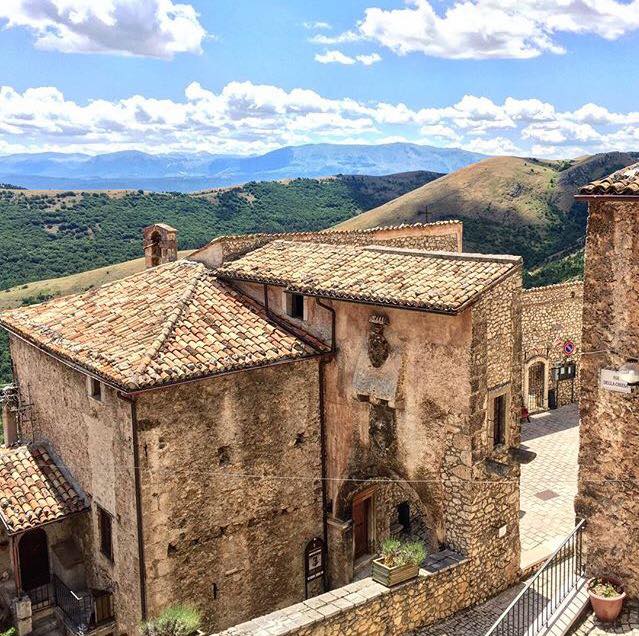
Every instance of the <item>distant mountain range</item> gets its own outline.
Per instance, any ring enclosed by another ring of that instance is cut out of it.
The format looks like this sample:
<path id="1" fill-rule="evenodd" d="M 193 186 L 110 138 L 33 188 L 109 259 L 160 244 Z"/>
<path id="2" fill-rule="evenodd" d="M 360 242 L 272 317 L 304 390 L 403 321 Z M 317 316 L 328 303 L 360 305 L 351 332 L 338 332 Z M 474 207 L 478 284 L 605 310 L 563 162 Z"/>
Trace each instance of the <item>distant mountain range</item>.
<path id="1" fill-rule="evenodd" d="M 485 155 L 452 148 L 442 148 L 406 143 L 394 143 L 379 145 L 313 144 L 295 147 L 286 147 L 258 156 L 245 157 L 204 153 L 187 153 L 149 154 L 137 151 L 124 151 L 92 156 L 78 153 L 26 153 L 0 156 L 0 181 L 32 189 L 142 189 L 154 191 L 177 191 L 186 192 L 245 183 L 251 181 L 265 181 L 304 177 L 312 178 L 339 174 L 362 175 L 383 175 L 411 171 L 452 172 L 482 159 Z"/>

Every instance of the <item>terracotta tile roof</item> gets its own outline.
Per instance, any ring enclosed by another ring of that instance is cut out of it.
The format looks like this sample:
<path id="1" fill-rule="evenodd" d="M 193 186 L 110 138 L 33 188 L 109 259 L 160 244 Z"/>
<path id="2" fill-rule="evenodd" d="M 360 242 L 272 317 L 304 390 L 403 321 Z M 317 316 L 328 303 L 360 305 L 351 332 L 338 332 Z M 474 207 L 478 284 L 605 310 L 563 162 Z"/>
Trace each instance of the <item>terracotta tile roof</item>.
<path id="1" fill-rule="evenodd" d="M 445 252 L 430 252 L 401 248 L 276 241 L 224 265 L 218 271 L 219 277 L 283 286 L 291 291 L 325 297 L 417 308 L 456 313 L 500 278 L 521 265 L 521 257 L 476 255 Z"/>
<path id="2" fill-rule="evenodd" d="M 304 358 L 325 350 L 325 345 L 267 317 L 263 307 L 218 280 L 212 271 L 200 263 L 183 260 L 162 265 L 78 295 L 59 298 L 37 305 L 11 310 L 0 314 L 0 324 L 46 350 L 81 366 L 126 390 L 133 390 L 267 364 L 271 362 Z"/>
<path id="3" fill-rule="evenodd" d="M 63 518 L 67 516 L 87 509 L 89 505 L 84 494 L 76 490 L 66 477 L 44 445 L 36 445 L 5 449 L 0 452 L 0 517 L 9 534 L 16 534 Z"/>
<path id="4" fill-rule="evenodd" d="M 621 169 L 608 176 L 603 179 L 594 181 L 587 185 L 581 188 L 579 194 L 584 195 L 630 195 L 639 196 L 639 162 Z"/>

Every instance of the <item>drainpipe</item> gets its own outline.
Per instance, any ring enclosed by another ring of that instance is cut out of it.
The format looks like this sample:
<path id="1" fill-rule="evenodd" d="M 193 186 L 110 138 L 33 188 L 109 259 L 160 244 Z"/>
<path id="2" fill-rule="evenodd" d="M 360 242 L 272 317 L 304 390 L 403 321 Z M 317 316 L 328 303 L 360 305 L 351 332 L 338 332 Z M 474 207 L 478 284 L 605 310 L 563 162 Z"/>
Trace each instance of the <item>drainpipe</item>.
<path id="1" fill-rule="evenodd" d="M 328 551 L 327 490 L 326 446 L 325 417 L 325 368 L 329 361 L 321 357 L 319 364 L 319 406 L 320 428 L 321 466 L 322 490 L 322 504 L 323 536 L 325 551 L 325 558 L 327 563 Z M 328 305 L 323 304 L 320 299 L 316 299 L 316 304 L 331 313 L 331 362 L 336 351 L 336 336 L 335 332 L 336 318 L 336 313 L 334 308 Z M 327 568 L 325 568 L 324 581 L 324 588 L 327 589 Z"/>
<path id="2" fill-rule="evenodd" d="M 134 461 L 134 474 L 135 500 L 137 524 L 137 537 L 138 545 L 140 597 L 141 617 L 144 622 L 147 618 L 146 579 L 144 545 L 141 493 L 140 461 L 137 425 L 137 408 L 135 399 L 128 397 L 121 393 L 117 393 L 119 398 L 129 403 L 131 408 L 132 438 Z"/>

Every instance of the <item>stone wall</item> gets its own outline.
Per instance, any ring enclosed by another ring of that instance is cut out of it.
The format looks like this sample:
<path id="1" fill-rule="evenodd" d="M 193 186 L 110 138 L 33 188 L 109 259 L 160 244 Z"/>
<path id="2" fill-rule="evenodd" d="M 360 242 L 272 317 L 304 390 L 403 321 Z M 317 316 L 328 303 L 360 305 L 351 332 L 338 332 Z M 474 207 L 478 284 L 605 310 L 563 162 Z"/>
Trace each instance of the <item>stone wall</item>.
<path id="1" fill-rule="evenodd" d="M 222 236 L 215 239 L 206 246 L 193 253 L 189 258 L 204 263 L 212 268 L 219 267 L 223 262 L 236 259 L 274 240 L 280 239 L 291 241 L 309 241 L 336 244 L 348 244 L 367 245 L 372 243 L 400 247 L 419 248 L 424 250 L 462 252 L 463 226 L 460 221 L 441 221 L 436 223 L 406 225 L 358 230 L 328 230 L 320 232 L 307 232 Z"/>
<path id="2" fill-rule="evenodd" d="M 475 603 L 478 599 L 477 591 L 472 585 L 468 562 L 451 551 L 446 551 L 430 557 L 417 578 L 389 589 L 368 578 L 350 584 L 304 602 L 250 622 L 233 627 L 217 636 L 247 636 L 257 634 L 278 634 L 282 636 L 377 636 L 402 636 L 415 629 L 431 625 Z"/>
<path id="3" fill-rule="evenodd" d="M 629 596 L 639 597 L 639 404 L 639 395 L 607 391 L 599 387 L 599 372 L 605 368 L 617 369 L 630 357 L 639 357 L 639 202 L 625 201 L 590 202 L 585 263 L 583 333 L 583 348 L 587 353 L 582 356 L 580 411 L 581 415 L 578 494 L 575 507 L 578 515 L 586 518 L 585 537 L 588 574 L 610 573 L 622 578 Z"/>
<path id="4" fill-rule="evenodd" d="M 32 426 L 25 433 L 28 437 L 49 442 L 74 479 L 93 502 L 90 512 L 78 515 L 73 521 L 74 535 L 84 556 L 88 585 L 97 588 L 114 588 L 115 607 L 119 628 L 122 632 L 135 633 L 141 616 L 139 582 L 137 528 L 133 471 L 134 467 L 130 405 L 117 397 L 115 391 L 103 385 L 101 403 L 88 396 L 86 375 L 76 371 L 17 338 L 10 337 L 10 345 L 18 382 L 24 399 L 32 404 Z M 96 503 L 113 516 L 113 562 L 102 555 L 99 547 L 98 518 Z"/>
<path id="5" fill-rule="evenodd" d="M 522 320 L 523 340 L 523 395 L 525 404 L 531 412 L 548 407 L 548 390 L 555 390 L 557 395 L 557 405 L 562 406 L 578 400 L 579 394 L 580 362 L 582 331 L 583 283 L 578 281 L 524 290 L 523 295 Z M 535 404 L 535 400 L 526 398 L 531 390 L 529 386 L 530 365 L 543 362 L 545 380 L 544 403 L 541 408 L 532 408 Z M 568 362 L 575 362 L 577 366 L 577 375 L 575 379 L 557 380 L 553 379 L 552 368 Z M 575 344 L 575 352 L 571 357 L 563 353 L 563 344 L 570 340 Z"/>
<path id="6" fill-rule="evenodd" d="M 149 613 L 156 616 L 168 603 L 189 602 L 202 609 L 207 627 L 217 630 L 304 599 L 304 548 L 313 537 L 323 537 L 318 360 L 310 360 L 238 373 L 142 394 L 137 397 Z"/>

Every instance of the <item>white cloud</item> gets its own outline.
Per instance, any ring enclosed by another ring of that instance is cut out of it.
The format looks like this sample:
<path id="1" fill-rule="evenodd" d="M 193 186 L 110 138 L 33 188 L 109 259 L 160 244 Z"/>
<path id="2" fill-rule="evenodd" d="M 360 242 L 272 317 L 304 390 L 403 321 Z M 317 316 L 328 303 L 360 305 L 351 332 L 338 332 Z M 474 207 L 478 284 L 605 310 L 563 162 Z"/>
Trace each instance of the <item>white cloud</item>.
<path id="1" fill-rule="evenodd" d="M 315 61 L 324 64 L 334 63 L 338 63 L 344 65 L 351 65 L 356 63 L 356 60 L 354 58 L 347 56 L 341 52 L 337 50 L 329 50 L 321 54 L 316 54 L 314 57 Z"/>
<path id="2" fill-rule="evenodd" d="M 6 28 L 25 27 L 35 34 L 35 47 L 47 50 L 54 50 L 69 53 L 105 53 L 170 59 L 177 53 L 201 53 L 202 42 L 207 34 L 198 19 L 198 15 L 192 5 L 175 3 L 171 0 L 1 0 L 0 5 L 0 24 L 5 23 Z"/>
<path id="3" fill-rule="evenodd" d="M 354 31 L 350 30 L 334 36 L 320 35 L 316 35 L 310 38 L 309 41 L 315 44 L 326 45 L 331 45 L 355 42 L 362 40 L 364 36 Z"/>
<path id="4" fill-rule="evenodd" d="M 354 30 L 350 30 L 329 40 L 321 37 L 313 41 L 323 44 L 353 41 L 364 38 L 375 41 L 400 55 L 417 52 L 430 56 L 455 59 L 530 58 L 546 53 L 563 54 L 566 48 L 556 39 L 559 34 L 593 34 L 609 40 L 614 40 L 639 28 L 639 0 L 624 2 L 616 0 L 456 0 L 444 12 L 438 12 L 429 0 L 407 0 L 407 7 L 394 9 L 368 8 Z"/>
<path id="5" fill-rule="evenodd" d="M 369 66 L 381 61 L 382 57 L 377 53 L 357 55 L 355 59 L 364 65 Z"/>
<path id="6" fill-rule="evenodd" d="M 356 55 L 355 57 L 348 56 L 338 50 L 328 50 L 321 54 L 317 53 L 314 57 L 315 61 L 324 64 L 336 63 L 344 65 L 352 65 L 358 62 L 366 66 L 370 66 L 382 60 L 380 55 L 376 53 L 360 55 Z"/>
<path id="7" fill-rule="evenodd" d="M 488 154 L 515 154 L 571 157 L 577 148 L 580 154 L 610 150 L 630 150 L 639 148 L 639 116 L 636 112 L 614 113 L 596 104 L 586 104 L 571 111 L 558 111 L 554 105 L 535 99 L 506 98 L 501 104 L 482 96 L 466 95 L 455 103 L 437 108 L 416 108 L 403 103 L 361 102 L 350 98 L 330 99 L 312 90 L 300 88 L 285 90 L 278 86 L 254 84 L 250 82 L 230 82 L 216 93 L 194 81 L 186 87 L 182 100 L 159 99 L 136 95 L 113 101 L 101 99 L 80 103 L 68 98 L 57 87 L 33 87 L 21 92 L 10 86 L 0 87 L 0 150 L 4 153 L 13 152 L 55 150 L 101 152 L 123 149 L 139 149 L 153 152 L 184 151 L 208 151 L 246 154 L 264 152 L 280 146 L 324 141 L 335 143 L 380 143 L 384 140 L 398 139 L 443 146 L 456 146 Z"/>
<path id="8" fill-rule="evenodd" d="M 328 22 L 320 21 L 308 21 L 303 23 L 303 27 L 308 30 L 329 30 L 333 27 Z"/>

